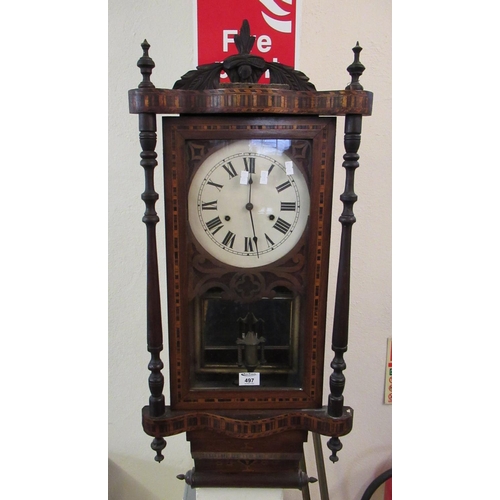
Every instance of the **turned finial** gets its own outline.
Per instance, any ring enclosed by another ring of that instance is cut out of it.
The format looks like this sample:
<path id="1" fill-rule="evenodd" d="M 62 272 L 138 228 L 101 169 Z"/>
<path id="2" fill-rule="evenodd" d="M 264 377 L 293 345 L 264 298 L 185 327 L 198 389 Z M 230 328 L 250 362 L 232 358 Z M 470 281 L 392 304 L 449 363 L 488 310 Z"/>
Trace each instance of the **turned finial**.
<path id="1" fill-rule="evenodd" d="M 157 453 L 154 459 L 158 463 L 162 461 L 164 458 L 162 451 L 166 446 L 166 442 L 164 438 L 162 437 L 155 437 L 150 446 Z"/>
<path id="2" fill-rule="evenodd" d="M 363 48 L 359 46 L 359 42 L 357 42 L 355 47 L 352 49 L 354 53 L 354 60 L 352 64 L 347 67 L 347 70 L 351 76 L 351 82 L 346 88 L 346 90 L 363 90 L 362 86 L 359 82 L 359 77 L 361 76 L 365 69 L 364 65 L 359 61 L 359 55 L 362 49 Z"/>
<path id="3" fill-rule="evenodd" d="M 148 87 L 149 88 L 155 88 L 154 84 L 150 81 L 150 77 L 153 69 L 155 65 L 154 61 L 150 58 L 148 53 L 150 46 L 146 39 L 145 39 L 141 46 L 143 50 L 143 56 L 138 60 L 137 65 L 140 69 L 141 73 L 143 76 L 143 81 L 137 87 L 142 88 Z"/>

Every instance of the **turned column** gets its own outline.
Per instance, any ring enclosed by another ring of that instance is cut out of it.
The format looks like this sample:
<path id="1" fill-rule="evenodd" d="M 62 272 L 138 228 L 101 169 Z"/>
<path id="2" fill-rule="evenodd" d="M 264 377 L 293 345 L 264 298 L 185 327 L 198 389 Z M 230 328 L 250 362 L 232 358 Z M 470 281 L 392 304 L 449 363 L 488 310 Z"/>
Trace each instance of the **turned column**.
<path id="1" fill-rule="evenodd" d="M 150 396 L 149 401 L 149 413 L 151 417 L 159 417 L 165 413 L 165 398 L 163 394 L 164 378 L 161 370 L 164 366 L 159 354 L 163 349 L 163 341 L 157 247 L 156 232 L 156 225 L 160 221 L 154 206 L 159 197 L 154 186 L 154 170 L 157 165 L 157 154 L 155 150 L 157 141 L 156 114 L 152 113 L 139 113 L 139 137 L 142 150 L 140 163 L 145 173 L 145 189 L 141 196 L 146 208 L 143 218 L 147 232 L 147 347 L 151 357 L 148 367 L 151 372 L 149 379 Z M 143 76 L 143 81 L 139 84 L 138 88 L 155 88 L 149 79 L 155 64 L 148 54 L 149 46 L 146 40 L 142 43 L 143 55 L 137 63 Z M 157 453 L 155 460 L 160 461 L 164 458 L 160 452 L 167 445 L 162 436 L 156 436 L 151 446 Z"/>
<path id="2" fill-rule="evenodd" d="M 344 144 L 345 150 L 343 166 L 346 170 L 345 190 L 340 197 L 343 204 L 343 211 L 339 219 L 342 227 L 339 262 L 337 281 L 332 342 L 332 349 L 334 353 L 334 358 L 331 364 L 333 371 L 329 379 L 330 393 L 328 400 L 328 414 L 333 417 L 341 417 L 343 413 L 344 400 L 343 393 L 345 385 L 345 377 L 343 373 L 346 367 L 344 356 L 348 346 L 349 315 L 350 301 L 350 282 L 352 227 L 356 220 L 353 210 L 353 206 L 358 197 L 354 191 L 354 177 L 359 158 L 358 151 L 361 139 L 362 115 L 349 114 L 345 116 Z M 358 44 L 353 48 L 354 56 L 354 61 L 347 69 L 351 76 L 351 83 L 345 89 L 352 90 L 364 90 L 358 80 L 365 68 L 359 61 L 359 54 L 362 49 Z M 335 462 L 339 459 L 335 454 L 343 447 L 338 437 L 332 437 L 328 442 L 328 448 L 333 452 L 329 459 Z"/>

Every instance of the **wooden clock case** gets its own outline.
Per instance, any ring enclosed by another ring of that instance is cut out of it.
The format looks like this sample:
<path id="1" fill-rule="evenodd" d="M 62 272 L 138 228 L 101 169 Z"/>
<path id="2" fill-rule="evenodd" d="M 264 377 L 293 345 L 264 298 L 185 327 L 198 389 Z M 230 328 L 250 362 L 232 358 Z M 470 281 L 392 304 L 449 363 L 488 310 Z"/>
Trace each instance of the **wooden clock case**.
<path id="1" fill-rule="evenodd" d="M 352 81 L 345 90 L 320 92 L 298 71 L 249 55 L 253 41 L 245 21 L 236 42 L 240 53 L 223 62 L 203 66 L 186 74 L 170 89 L 158 89 L 149 81 L 154 64 L 148 53 L 149 44 L 143 43 L 143 55 L 138 62 L 143 78 L 137 89 L 129 90 L 129 110 L 139 116 L 141 164 L 145 171 L 146 187 L 142 197 L 147 207 L 143 219 L 147 229 L 147 331 L 148 349 L 151 354 L 149 384 L 151 393 L 149 404 L 142 411 L 143 429 L 154 438 L 151 446 L 157 453 L 155 460 L 162 461 L 167 436 L 186 432 L 195 466 L 193 470 L 179 476 L 192 486 L 301 488 L 316 479 L 309 478 L 300 465 L 308 432 L 328 436 L 332 462 L 342 446 L 339 437 L 350 433 L 354 410 L 344 405 L 344 353 L 347 349 L 349 301 L 351 230 L 355 219 L 352 208 L 357 198 L 354 192 L 354 172 L 358 165 L 362 116 L 371 115 L 373 93 L 363 90 L 358 79 L 365 67 L 359 62 L 360 45 L 354 47 L 355 60 L 348 68 Z M 187 222 L 186 200 L 189 177 L 215 141 L 242 137 L 282 137 L 295 141 L 295 161 L 299 161 L 301 143 L 311 149 L 306 167 L 311 197 L 310 221 L 302 240 L 290 254 L 267 270 L 229 270 L 222 264 L 213 266 L 192 240 Z M 277 282 L 295 283 L 295 293 L 302 294 L 301 315 L 303 334 L 300 347 L 302 359 L 300 385 L 295 387 L 244 388 L 228 387 L 199 388 L 193 381 L 193 360 L 197 356 L 192 330 L 193 298 L 213 285 L 226 292 L 226 296 L 244 300 L 241 284 L 245 279 L 254 279 L 258 284 L 256 293 L 265 296 Z M 345 190 L 341 197 L 344 207 L 340 220 L 342 228 L 332 341 L 333 359 L 328 404 L 322 407 L 322 392 L 331 211 L 336 116 L 345 116 L 344 161 L 346 172 Z M 156 115 L 181 115 L 164 118 L 163 148 L 166 173 L 164 190 L 166 210 L 169 353 L 171 406 L 166 406 L 163 394 L 163 341 L 156 233 L 159 218 L 154 208 L 159 195 L 154 188 L 154 170 L 157 165 L 156 140 Z M 227 72 L 234 84 L 222 86 L 219 80 L 221 69 Z M 258 85 L 258 79 L 268 69 L 271 75 L 271 85 Z"/>

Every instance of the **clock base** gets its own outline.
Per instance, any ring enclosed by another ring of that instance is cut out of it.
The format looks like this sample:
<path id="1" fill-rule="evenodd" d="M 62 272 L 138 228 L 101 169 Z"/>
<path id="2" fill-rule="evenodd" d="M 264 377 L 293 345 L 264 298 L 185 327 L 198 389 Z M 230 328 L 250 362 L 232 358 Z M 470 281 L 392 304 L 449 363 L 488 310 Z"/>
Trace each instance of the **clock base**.
<path id="1" fill-rule="evenodd" d="M 193 487 L 249 487 L 302 488 L 311 480 L 300 468 L 300 461 L 303 455 L 303 444 L 307 439 L 308 432 L 330 436 L 338 446 L 332 449 L 332 461 L 337 461 L 336 452 L 342 448 L 338 437 L 348 434 L 352 429 L 353 409 L 345 406 L 340 417 L 330 417 L 327 408 L 295 410 L 173 410 L 168 406 L 162 416 L 150 417 L 150 409 L 147 405 L 143 410 L 143 427 L 146 433 L 155 438 L 152 446 L 157 452 L 157 462 L 163 459 L 162 451 L 165 446 L 164 437 L 186 432 L 195 464 L 194 470 L 178 476 Z"/>
<path id="2" fill-rule="evenodd" d="M 178 479 L 184 479 L 192 487 L 239 487 L 301 489 L 310 482 L 315 482 L 316 478 L 309 478 L 305 472 L 300 469 L 300 461 L 303 455 L 303 444 L 307 439 L 307 431 L 289 431 L 263 438 L 251 439 L 246 439 L 221 436 L 211 431 L 195 431 L 187 433 L 187 439 L 191 444 L 191 452 L 195 465 L 193 469 L 184 475 L 179 475 Z"/>

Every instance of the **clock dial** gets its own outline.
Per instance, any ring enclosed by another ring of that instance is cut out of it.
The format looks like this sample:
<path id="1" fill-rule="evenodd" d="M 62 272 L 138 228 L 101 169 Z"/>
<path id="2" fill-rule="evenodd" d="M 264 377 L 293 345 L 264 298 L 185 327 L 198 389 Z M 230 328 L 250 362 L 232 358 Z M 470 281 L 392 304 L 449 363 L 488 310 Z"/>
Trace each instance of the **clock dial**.
<path id="1" fill-rule="evenodd" d="M 230 142 L 206 158 L 193 176 L 188 195 L 188 206 L 189 224 L 198 243 L 211 255 L 223 263 L 242 268 L 251 268 L 267 265 L 276 261 L 289 253 L 299 241 L 306 227 L 309 215 L 310 201 L 307 183 L 300 169 L 284 152 L 291 145 L 289 140 L 257 140 L 253 139 Z"/>

